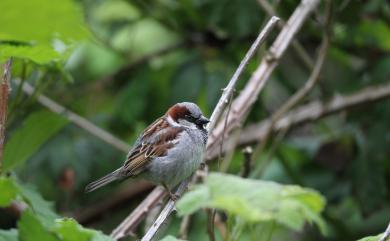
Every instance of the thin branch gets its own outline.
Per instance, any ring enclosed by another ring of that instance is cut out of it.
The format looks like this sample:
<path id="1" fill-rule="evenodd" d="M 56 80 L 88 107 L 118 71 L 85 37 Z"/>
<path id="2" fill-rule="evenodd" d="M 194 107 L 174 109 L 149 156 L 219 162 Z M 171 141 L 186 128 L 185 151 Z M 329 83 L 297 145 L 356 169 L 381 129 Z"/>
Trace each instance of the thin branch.
<path id="1" fill-rule="evenodd" d="M 277 132 L 285 128 L 289 127 L 289 128 L 298 126 L 308 122 L 313 122 L 327 116 L 341 112 L 363 104 L 367 104 L 390 98 L 390 84 L 385 85 L 371 86 L 349 95 L 340 96 L 338 95 L 332 98 L 331 100 L 323 102 L 317 100 L 293 110 L 288 113 L 278 120 L 274 125 L 273 132 Z M 242 134 L 238 142 L 240 146 L 245 145 L 259 141 L 262 141 L 264 137 L 271 120 L 267 119 L 257 124 L 250 125 L 243 129 Z M 218 156 L 218 152 L 210 153 L 210 158 L 215 158 Z M 229 150 L 231 145 L 227 144 L 224 151 Z"/>
<path id="2" fill-rule="evenodd" d="M 131 146 L 114 136 L 110 133 L 99 127 L 88 120 L 67 109 L 43 94 L 39 94 L 37 97 L 37 101 L 42 105 L 49 109 L 51 111 L 58 114 L 63 116 L 71 122 L 107 143 L 117 149 L 126 153 L 130 150 Z M 23 91 L 30 96 L 34 95 L 36 89 L 31 85 L 29 83 L 25 82 L 22 87 Z M 18 85 L 20 82 L 19 80 L 14 80 Z"/>
<path id="3" fill-rule="evenodd" d="M 259 142 L 253 153 L 252 160 L 252 165 L 261 153 L 268 141 L 270 133 L 272 132 L 273 126 L 277 120 L 281 118 L 281 117 L 305 98 L 315 86 L 319 81 L 320 74 L 325 61 L 329 46 L 330 42 L 330 26 L 332 10 L 332 6 L 331 1 L 327 1 L 326 20 L 324 28 L 324 32 L 319 53 L 312 71 L 308 79 L 304 85 L 292 96 L 272 115 L 271 119 L 271 123 L 263 141 Z"/>
<path id="4" fill-rule="evenodd" d="M 245 87 L 234 101 L 232 105 L 232 117 L 229 119 L 227 127 L 227 133 L 228 133 L 242 124 L 249 112 L 252 106 L 257 99 L 260 92 L 273 71 L 278 64 L 280 59 L 285 52 L 289 44 L 302 25 L 304 21 L 311 12 L 318 4 L 320 0 L 302 0 L 299 6 L 297 7 L 285 26 L 280 33 L 271 47 L 267 55 L 253 74 Z M 206 154 L 206 158 L 210 160 L 210 154 L 215 152 L 222 138 L 222 134 L 224 129 L 224 125 L 220 124 L 210 133 Z"/>
<path id="5" fill-rule="evenodd" d="M 299 41 L 294 39 L 291 44 L 291 45 L 298 56 L 309 70 L 313 69 L 313 61 L 310 56 L 306 51 L 304 47 L 301 45 Z M 278 15 L 271 4 L 266 0 L 256 0 L 259 4 L 269 16 L 271 16 Z M 285 22 L 282 18 L 278 23 L 278 27 L 281 29 L 285 26 Z"/>
<path id="6" fill-rule="evenodd" d="M 180 226 L 179 233 L 178 237 L 181 239 L 187 240 L 188 239 L 188 235 L 189 229 L 191 222 L 191 215 L 187 215 L 183 217 Z"/>
<path id="7" fill-rule="evenodd" d="M 379 240 L 380 241 L 386 241 L 390 236 L 390 223 L 389 223 L 385 231 L 382 236 Z"/>
<path id="8" fill-rule="evenodd" d="M 110 235 L 113 238 L 117 240 L 124 237 L 133 231 L 137 225 L 141 222 L 143 218 L 145 218 L 150 209 L 154 207 L 162 198 L 166 196 L 166 192 L 160 187 L 156 187 L 144 200 L 133 212 L 115 229 L 113 231 Z"/>
<path id="9" fill-rule="evenodd" d="M 233 93 L 238 80 L 249 61 L 253 56 L 258 48 L 265 40 L 275 25 L 279 21 L 279 17 L 273 16 L 268 22 L 261 32 L 260 32 L 258 36 L 248 51 L 235 72 L 223 92 L 221 97 L 214 110 L 210 118 L 210 123 L 208 126 L 208 130 L 213 130 L 216 124 L 227 104 L 230 97 Z"/>
<path id="10" fill-rule="evenodd" d="M 152 239 L 166 220 L 175 208 L 175 202 L 170 199 L 152 226 L 143 237 L 140 241 L 148 241 L 152 240 Z M 182 182 L 177 189 L 175 193 L 177 195 L 182 195 L 187 187 L 188 183 L 191 178 L 188 178 L 188 179 Z"/>
<path id="11" fill-rule="evenodd" d="M 215 236 L 214 225 L 215 227 L 214 223 L 215 219 L 216 211 L 215 209 L 211 209 L 207 208 L 206 210 L 207 216 L 207 231 L 209 238 L 210 241 L 214 241 L 216 240 Z"/>
<path id="12" fill-rule="evenodd" d="M 249 175 L 251 167 L 250 162 L 251 164 L 251 158 L 253 151 L 252 147 L 250 146 L 246 146 L 242 151 L 244 158 L 243 165 L 240 174 L 241 177 L 247 178 Z"/>
<path id="13" fill-rule="evenodd" d="M 240 64 L 237 71 L 235 73 L 225 89 L 217 105 L 216 106 L 210 119 L 210 123 L 207 128 L 208 128 L 209 133 L 216 124 L 218 120 L 221 113 L 228 102 L 230 96 L 233 92 L 236 84 L 240 76 L 248 62 L 260 44 L 264 42 L 264 38 L 268 35 L 272 28 L 279 18 L 275 17 L 270 20 L 263 31 L 260 32 L 259 37 L 255 41 L 256 44 L 253 44 L 244 58 L 244 59 Z M 174 202 L 170 199 L 167 204 L 154 224 L 147 232 L 142 240 L 150 240 L 155 234 L 163 223 L 171 213 L 174 207 Z M 118 239 L 123 237 L 131 230 L 129 229 L 120 232 L 112 233 L 111 235 L 114 239 Z M 138 207 L 146 209 L 150 209 L 149 203 L 155 203 L 147 197 Z M 179 187 L 175 194 L 181 196 L 187 186 L 187 182 L 183 182 Z M 134 225 L 128 222 L 127 222 L 129 226 L 133 227 Z M 140 220 L 132 220 L 135 222 L 140 222 Z M 119 226 L 116 230 L 120 230 Z M 135 211 L 129 215 L 131 216 Z M 185 186 L 183 187 L 183 183 Z"/>
<path id="14" fill-rule="evenodd" d="M 5 139 L 5 131 L 7 116 L 7 108 L 9 92 L 11 91 L 10 85 L 11 73 L 12 62 L 12 58 L 10 58 L 4 65 L 4 70 L 3 75 L 1 80 L 0 93 L 0 173 L 2 172 L 3 154 Z"/>

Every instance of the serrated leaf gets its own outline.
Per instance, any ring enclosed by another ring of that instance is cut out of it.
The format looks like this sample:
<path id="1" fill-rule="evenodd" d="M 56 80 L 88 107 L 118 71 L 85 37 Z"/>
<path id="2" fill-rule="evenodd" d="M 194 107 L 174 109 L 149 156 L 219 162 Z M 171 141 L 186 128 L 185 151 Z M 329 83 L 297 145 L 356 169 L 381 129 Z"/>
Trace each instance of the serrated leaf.
<path id="1" fill-rule="evenodd" d="M 42 111 L 31 114 L 25 121 L 24 125 L 15 132 L 5 144 L 4 155 L 4 170 L 9 170 L 24 162 L 39 149 L 39 147 L 45 143 L 51 137 L 67 124 L 68 122 L 66 119 L 58 115 L 48 111 Z"/>
<path id="2" fill-rule="evenodd" d="M 37 192 L 32 188 L 26 185 L 22 185 L 12 178 L 10 177 L 0 177 L 0 207 L 5 207 L 9 205 L 13 201 L 17 200 L 24 201 L 40 219 L 42 221 L 55 220 L 53 219 L 58 218 L 58 215 L 54 213 L 52 208 L 52 204 L 43 199 L 38 192 Z"/>
<path id="3" fill-rule="evenodd" d="M 317 224 L 324 233 L 325 231 L 325 226 L 320 214 L 324 207 L 325 203 L 324 199 L 319 193 L 314 190 L 290 185 L 283 185 L 272 182 L 265 181 L 244 179 L 236 176 L 217 173 L 211 173 L 204 184 L 198 186 L 193 190 L 185 194 L 177 203 L 177 208 L 180 215 L 190 214 L 201 208 L 206 207 L 221 209 L 238 216 L 244 220 L 253 223 L 269 221 L 275 221 L 294 230 L 301 230 L 305 222 L 313 222 Z"/>
<path id="4" fill-rule="evenodd" d="M 10 230 L 0 230 L 0 240 L 5 241 L 18 241 L 18 231 L 16 229 L 12 229 Z"/>
<path id="5" fill-rule="evenodd" d="M 62 219 L 56 220 L 56 224 L 54 229 L 56 233 L 58 233 L 63 241 L 90 241 L 88 240 L 95 241 L 112 241 L 114 240 L 99 231 L 96 231 L 91 229 L 87 229 L 83 227 L 79 224 L 73 219 L 69 218 L 66 218 Z"/>
<path id="6" fill-rule="evenodd" d="M 19 240 L 22 241 L 35 241 L 39 240 L 50 241 L 58 241 L 60 240 L 56 235 L 55 233 L 48 230 L 33 213 L 29 210 L 25 210 L 22 215 L 21 219 L 18 223 L 19 233 Z"/>
<path id="7" fill-rule="evenodd" d="M 17 185 L 19 189 L 20 195 L 22 195 L 23 199 L 31 208 L 34 212 L 40 219 L 42 221 L 48 223 L 52 220 L 59 217 L 58 216 L 53 210 L 53 206 L 52 203 L 45 200 L 42 197 L 36 190 L 31 187 L 25 185 L 15 184 Z"/>

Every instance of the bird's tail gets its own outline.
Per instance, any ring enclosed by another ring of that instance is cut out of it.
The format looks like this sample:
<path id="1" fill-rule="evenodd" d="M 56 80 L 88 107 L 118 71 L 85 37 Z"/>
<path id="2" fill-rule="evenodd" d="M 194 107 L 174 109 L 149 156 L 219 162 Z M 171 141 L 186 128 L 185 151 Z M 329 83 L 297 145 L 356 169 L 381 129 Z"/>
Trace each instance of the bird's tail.
<path id="1" fill-rule="evenodd" d="M 87 185 L 85 189 L 85 192 L 91 192 L 114 181 L 122 178 L 121 177 L 119 174 L 121 168 L 120 168 L 114 171 Z"/>

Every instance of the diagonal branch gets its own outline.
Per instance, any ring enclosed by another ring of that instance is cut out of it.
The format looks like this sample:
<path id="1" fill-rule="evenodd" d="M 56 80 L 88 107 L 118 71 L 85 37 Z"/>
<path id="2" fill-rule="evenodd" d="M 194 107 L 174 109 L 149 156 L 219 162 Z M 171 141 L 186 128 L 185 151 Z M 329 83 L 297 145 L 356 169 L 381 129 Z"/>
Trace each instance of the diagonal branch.
<path id="1" fill-rule="evenodd" d="M 248 114 L 250 110 L 271 74 L 278 64 L 280 59 L 286 50 L 288 46 L 306 18 L 319 2 L 319 0 L 302 0 L 299 6 L 297 7 L 285 26 L 280 33 L 273 44 L 270 48 L 269 52 L 255 71 L 245 87 L 234 101 L 232 104 L 232 113 L 227 124 L 226 132 L 227 134 L 236 128 L 240 126 Z M 206 158 L 210 160 L 209 153 L 214 153 L 218 149 L 218 145 L 222 139 L 222 134 L 224 131 L 224 125 L 220 123 L 212 132 L 209 137 L 209 140 L 207 148 L 207 154 Z"/>
<path id="2" fill-rule="evenodd" d="M 279 18 L 273 15 L 256 39 L 248 51 L 238 67 L 232 77 L 225 89 L 223 91 L 222 95 L 217 104 L 210 118 L 210 123 L 208 126 L 208 130 L 213 130 L 217 123 L 223 111 L 229 102 L 229 98 L 233 93 L 238 80 L 249 61 L 253 56 L 258 48 L 265 40 L 268 35 L 271 31 L 274 26 L 279 20 Z"/>
<path id="3" fill-rule="evenodd" d="M 318 83 L 320 79 L 320 74 L 326 59 L 327 54 L 330 43 L 330 28 L 332 12 L 332 4 L 331 0 L 328 0 L 326 9 L 325 18 L 324 31 L 322 40 L 319 52 L 311 73 L 308 79 L 305 84 L 284 103 L 272 116 L 270 125 L 263 141 L 259 142 L 253 153 L 252 158 L 252 164 L 259 156 L 266 145 L 273 128 L 274 123 L 279 119 L 286 113 L 295 106 L 303 100 Z"/>
<path id="4" fill-rule="evenodd" d="M 117 149 L 126 153 L 130 150 L 131 146 L 125 142 L 114 136 L 110 133 L 99 127 L 88 120 L 67 109 L 48 97 L 42 94 L 37 96 L 37 100 L 40 104 L 44 106 L 53 112 L 63 116 L 76 125 L 102 140 Z M 31 85 L 29 83 L 25 82 L 22 87 L 23 91 L 30 96 L 34 95 L 36 89 Z M 20 84 L 20 80 L 15 80 L 16 84 Z"/>
<path id="5" fill-rule="evenodd" d="M 5 128 L 7 116 L 7 110 L 8 98 L 10 90 L 11 69 L 12 63 L 12 59 L 9 59 L 4 65 L 4 70 L 0 86 L 0 173 L 2 172 L 3 152 L 4 145 L 5 139 Z"/>
<path id="6" fill-rule="evenodd" d="M 291 45 L 296 53 L 301 59 L 304 64 L 309 70 L 313 69 L 313 62 L 314 62 L 299 41 L 294 39 L 291 44 Z M 266 13 L 270 16 L 278 15 L 271 4 L 266 0 L 257 0 L 258 4 L 263 8 Z M 282 18 L 278 23 L 278 28 L 282 29 L 286 23 Z"/>
<path id="7" fill-rule="evenodd" d="M 380 241 L 386 241 L 390 236 L 390 222 L 382 236 L 379 240 Z"/>

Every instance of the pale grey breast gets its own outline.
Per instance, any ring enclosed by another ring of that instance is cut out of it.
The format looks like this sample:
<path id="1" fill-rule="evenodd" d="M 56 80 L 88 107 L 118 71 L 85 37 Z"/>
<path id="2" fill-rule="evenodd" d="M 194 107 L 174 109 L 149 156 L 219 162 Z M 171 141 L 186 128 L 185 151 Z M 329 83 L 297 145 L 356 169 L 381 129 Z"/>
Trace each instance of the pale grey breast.
<path id="1" fill-rule="evenodd" d="M 156 183 L 164 183 L 172 188 L 180 182 L 191 175 L 199 166 L 202 160 L 207 140 L 207 132 L 204 130 L 186 128 L 180 135 L 180 139 L 173 148 L 169 150 L 166 156 L 153 159 L 148 167 L 148 170 L 145 174 L 145 178 Z"/>

